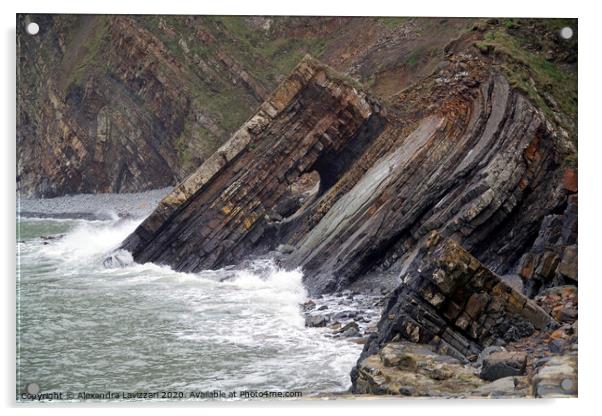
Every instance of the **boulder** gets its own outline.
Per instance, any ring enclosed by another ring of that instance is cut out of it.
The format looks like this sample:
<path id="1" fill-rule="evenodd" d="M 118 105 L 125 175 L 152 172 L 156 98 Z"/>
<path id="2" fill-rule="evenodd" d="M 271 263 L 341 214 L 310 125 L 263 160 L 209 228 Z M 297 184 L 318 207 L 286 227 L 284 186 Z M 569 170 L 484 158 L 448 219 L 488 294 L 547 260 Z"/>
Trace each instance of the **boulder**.
<path id="1" fill-rule="evenodd" d="M 493 398 L 519 398 L 528 396 L 530 393 L 530 385 L 526 376 L 514 377 L 516 376 L 510 376 L 506 377 L 500 378 L 490 383 L 485 384 L 473 391 L 471 395 L 482 396 Z"/>
<path id="2" fill-rule="evenodd" d="M 483 385 L 483 381 L 476 376 L 472 368 L 451 357 L 436 353 L 431 346 L 414 344 L 402 341 L 387 344 L 379 353 L 365 358 L 359 365 L 357 380 L 353 388 L 354 393 L 381 394 L 415 396 L 453 397 L 470 392 Z"/>
<path id="3" fill-rule="evenodd" d="M 533 378 L 533 395 L 536 397 L 546 398 L 557 397 L 573 397 L 577 395 L 578 386 L 577 369 L 577 359 L 576 355 L 562 355 L 553 357 L 548 360 L 538 369 Z"/>
<path id="4" fill-rule="evenodd" d="M 305 325 L 308 327 L 324 327 L 328 324 L 328 320 L 325 316 L 319 315 L 310 315 L 306 317 L 305 321 Z"/>
<path id="5" fill-rule="evenodd" d="M 527 362 L 527 354 L 523 352 L 516 352 L 501 351 L 493 353 L 483 360 L 480 376 L 483 380 L 493 381 L 504 377 L 524 375 Z"/>

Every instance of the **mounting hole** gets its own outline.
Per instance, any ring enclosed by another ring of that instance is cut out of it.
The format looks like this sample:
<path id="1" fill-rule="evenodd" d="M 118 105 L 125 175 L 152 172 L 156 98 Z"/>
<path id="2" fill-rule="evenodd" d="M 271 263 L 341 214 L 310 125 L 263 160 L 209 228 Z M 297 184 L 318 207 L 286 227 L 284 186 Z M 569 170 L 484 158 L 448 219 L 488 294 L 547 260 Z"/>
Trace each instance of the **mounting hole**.
<path id="1" fill-rule="evenodd" d="M 573 36 L 573 32 L 572 28 L 568 27 L 565 27 L 560 30 L 560 34 L 561 38 L 567 40 L 572 38 Z"/>
<path id="2" fill-rule="evenodd" d="M 31 35 L 36 35 L 39 31 L 39 26 L 37 23 L 33 22 L 30 23 L 26 25 L 26 32 Z"/>
<path id="3" fill-rule="evenodd" d="M 36 383 L 31 383 L 27 385 L 26 388 L 27 393 L 31 394 L 32 395 L 38 394 L 40 392 L 40 388 L 38 384 Z"/>
<path id="4" fill-rule="evenodd" d="M 569 379 L 563 379 L 561 383 L 561 388 L 566 391 L 571 391 L 569 390 L 573 389 L 573 381 Z"/>

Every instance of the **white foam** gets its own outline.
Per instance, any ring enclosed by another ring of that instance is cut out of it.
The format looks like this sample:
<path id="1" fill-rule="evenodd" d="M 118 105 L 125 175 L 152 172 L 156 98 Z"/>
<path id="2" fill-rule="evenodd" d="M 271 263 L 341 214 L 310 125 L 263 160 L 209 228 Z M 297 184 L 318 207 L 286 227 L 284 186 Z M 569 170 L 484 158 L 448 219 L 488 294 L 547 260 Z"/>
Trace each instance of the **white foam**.
<path id="1" fill-rule="evenodd" d="M 88 303 L 65 326 L 75 333 L 87 333 L 89 325 L 79 328 L 76 324 L 82 313 L 88 313 L 92 304 L 94 315 L 112 313 L 117 316 L 127 304 L 127 319 L 157 319 L 157 323 L 168 322 L 173 324 L 135 327 L 137 332 L 128 334 L 144 340 L 151 338 L 164 347 L 183 349 L 183 357 L 191 356 L 191 368 L 200 373 L 192 382 L 215 388 L 221 383 L 229 387 L 259 386 L 263 388 L 313 388 L 317 385 L 338 390 L 348 388 L 349 373 L 362 346 L 325 337 L 325 328 L 306 328 L 300 306 L 307 298 L 300 270 L 282 270 L 269 258 L 248 263 L 242 271 L 228 268 L 190 273 L 177 272 L 166 266 L 134 263 L 128 253 L 118 252 L 119 257 L 126 265 L 107 268 L 102 263 L 138 225 L 140 221 L 116 220 L 100 222 L 83 221 L 61 238 L 43 242 L 36 240 L 28 261 L 48 261 L 59 269 L 48 268 L 43 274 L 68 281 L 67 285 L 56 285 L 58 291 L 63 287 L 84 288 L 105 297 L 101 303 Z M 181 376 L 176 365 L 171 371 L 167 364 L 161 375 L 171 382 Z M 215 362 L 198 363 L 197 351 L 206 351 Z M 135 363 L 129 361 L 123 365 L 123 372 L 128 372 Z M 115 297 L 125 296 L 125 303 L 113 304 Z M 120 334 L 121 328 L 115 328 L 110 332 Z M 129 299 L 135 298 L 137 303 L 129 305 Z M 45 258 L 34 257 L 35 251 Z M 98 379 L 102 379 L 103 371 L 99 371 Z M 119 348 L 120 337 L 114 340 Z M 147 381 L 158 383 L 160 378 Z"/>
<path id="2" fill-rule="evenodd" d="M 71 231 L 64 236 L 42 247 L 40 251 L 42 255 L 52 258 L 60 258 L 65 264 L 86 264 L 95 263 L 102 260 L 107 254 L 116 249 L 127 236 L 133 232 L 142 220 L 114 220 L 112 221 L 84 221 L 79 224 Z"/>

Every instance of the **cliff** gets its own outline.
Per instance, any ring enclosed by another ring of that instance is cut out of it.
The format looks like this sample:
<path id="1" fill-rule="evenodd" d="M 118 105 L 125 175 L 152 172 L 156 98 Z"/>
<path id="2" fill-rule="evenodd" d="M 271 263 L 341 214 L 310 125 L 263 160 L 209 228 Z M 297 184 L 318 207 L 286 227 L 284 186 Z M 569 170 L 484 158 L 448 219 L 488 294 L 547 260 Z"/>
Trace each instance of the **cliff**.
<path id="1" fill-rule="evenodd" d="M 391 370 L 383 357 L 392 349 L 402 355 L 407 351 L 441 367 L 450 356 L 469 373 L 469 363 L 490 347 L 523 342 L 536 343 L 544 355 L 550 353 L 549 338 L 555 330 L 574 343 L 573 326 L 562 326 L 546 310 L 527 297 L 544 296 L 548 287 L 577 284 L 576 246 L 577 200 L 575 145 L 561 125 L 550 122 L 522 91 L 512 86 L 488 59 L 474 53 L 455 52 L 437 70 L 384 104 L 349 78 L 306 56 L 249 120 L 222 147 L 160 203 L 158 207 L 122 245 L 139 262 L 154 261 L 186 272 L 225 266 L 256 255 L 276 255 L 285 268 L 303 268 L 305 285 L 311 295 L 340 292 L 354 285 L 372 289 L 393 286 L 376 333 L 369 338 L 352 376 L 355 392 L 397 394 L 404 387 L 387 380 L 407 379 L 407 370 Z M 512 355 L 495 359 L 523 374 L 539 370 Z M 453 394 L 478 395 L 488 390 L 478 380 Z M 570 352 L 557 358 L 571 363 L 560 377 L 576 380 L 574 358 Z M 543 383 L 555 394 L 563 393 L 558 380 L 543 377 Z M 542 395 L 534 384 L 530 384 L 517 395 Z M 412 375 L 429 384 L 433 375 L 413 370 Z M 400 339 L 421 345 L 418 350 L 396 344 Z M 431 394 L 451 392 L 447 383 Z M 424 385 L 413 385 L 413 389 L 424 396 Z"/>
<path id="2" fill-rule="evenodd" d="M 543 254 L 532 245 L 546 217 L 572 210 L 568 197 L 576 191 L 567 187 L 565 176 L 574 171 L 568 156 L 576 151 L 568 138 L 555 130 L 534 106 L 481 60 L 463 54 L 450 58 L 449 66 L 399 95 L 397 103 L 384 110 L 376 100 L 357 90 L 349 80 L 307 57 L 236 134 L 192 175 L 163 200 L 157 209 L 123 245 L 139 262 L 152 261 L 168 264 L 179 270 L 194 271 L 236 263 L 249 255 L 264 254 L 284 244 L 296 248 L 286 259 L 287 267 L 303 267 L 308 288 L 311 294 L 341 290 L 357 280 L 384 273 L 394 276 L 402 273 L 415 247 L 433 230 L 456 240 L 498 274 L 518 274 L 517 263 Z M 280 210 L 299 179 L 316 171 L 320 185 L 313 195 L 287 212 Z M 559 258 L 575 242 L 575 217 L 568 215 L 564 227 L 574 232 L 548 243 L 545 250 Z M 569 273 L 559 270 L 560 261 L 551 261 L 546 279 L 556 279 L 557 283 L 573 280 Z"/>
<path id="3" fill-rule="evenodd" d="M 272 256 L 286 269 L 301 268 L 310 297 L 356 289 L 381 293 L 385 307 L 377 329 L 365 342 L 365 347 L 351 378 L 356 393 L 427 395 L 489 395 L 499 391 L 508 396 L 576 395 L 577 305 L 577 230 L 576 39 L 564 42 L 552 34 L 564 20 L 443 20 L 309 19 L 78 16 L 67 21 L 47 16 L 33 16 L 48 27 L 65 24 L 81 31 L 71 38 L 62 31 L 43 33 L 37 38 L 18 37 L 21 49 L 53 51 L 60 58 L 40 57 L 23 52 L 19 68 L 19 190 L 47 196 L 66 192 L 139 190 L 179 182 L 122 245 L 138 263 L 153 262 L 189 272 L 232 265 L 256 256 Z M 98 40 L 79 47 L 70 42 L 85 38 Z M 39 97 L 43 111 L 31 107 L 32 97 Z M 447 45 L 434 40 L 439 34 L 448 40 Z M 57 69 L 61 76 L 41 77 Z M 303 54 L 314 51 L 323 61 Z"/>
<path id="4" fill-rule="evenodd" d="M 445 62 L 449 51 L 476 48 L 551 119 L 576 138 L 576 38 L 569 41 L 559 39 L 554 33 L 565 24 L 576 28 L 576 20 L 566 19 L 343 18 L 329 17 L 57 15 L 21 14 L 17 16 L 17 169 L 18 189 L 22 195 L 48 197 L 73 193 L 132 192 L 174 185 L 189 175 L 240 127 L 307 52 L 362 83 L 368 91 L 386 101 L 395 99 L 399 92 L 424 78 Z M 28 21 L 38 21 L 41 31 L 33 37 L 24 31 Z"/>
<path id="5" fill-rule="evenodd" d="M 156 211 L 141 224 L 132 236 L 125 241 L 123 248 L 131 251 L 137 262 L 151 261 L 168 264 L 178 270 L 195 271 L 236 263 L 267 242 L 262 237 L 270 234 L 274 227 L 270 217 L 278 216 L 278 208 L 290 194 L 290 188 L 305 174 L 315 170 L 321 174 L 318 193 L 324 193 L 354 160 L 381 125 L 378 105 L 343 81 L 333 76 L 330 69 L 306 57 L 248 121 L 194 173 L 178 186 L 159 205 Z"/>

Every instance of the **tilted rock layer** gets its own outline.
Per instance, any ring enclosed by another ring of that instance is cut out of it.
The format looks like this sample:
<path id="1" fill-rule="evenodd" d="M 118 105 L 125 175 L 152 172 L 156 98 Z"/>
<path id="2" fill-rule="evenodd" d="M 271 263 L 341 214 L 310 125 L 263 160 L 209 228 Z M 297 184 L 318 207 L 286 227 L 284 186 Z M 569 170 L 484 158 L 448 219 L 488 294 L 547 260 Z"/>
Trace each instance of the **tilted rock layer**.
<path id="1" fill-rule="evenodd" d="M 122 245 L 140 262 L 153 261 L 168 264 L 179 270 L 193 271 L 235 263 L 253 251 L 262 243 L 262 236 L 269 234 L 269 215 L 290 193 L 302 174 L 315 171 L 320 172 L 332 182 L 343 172 L 336 168 L 344 160 L 348 165 L 361 150 L 372 130 L 379 131 L 381 123 L 377 104 L 370 101 L 366 96 L 332 75 L 332 71 L 308 57 L 301 62 L 293 72 L 262 105 L 257 113 L 236 132 L 233 137 L 160 203 L 158 207 Z M 321 181 L 320 187 L 327 186 Z"/>
<path id="2" fill-rule="evenodd" d="M 420 344 L 465 363 L 475 359 L 485 347 L 515 342 L 557 328 L 558 322 L 521 292 L 534 296 L 547 287 L 576 281 L 576 167 L 571 158 L 576 150 L 564 132 L 554 127 L 537 108 L 482 59 L 462 52 L 451 56 L 447 65 L 385 106 L 361 90 L 354 82 L 307 56 L 233 137 L 160 203 L 158 207 L 121 246 L 132 252 L 135 261 L 165 263 L 179 270 L 192 271 L 234 264 L 250 256 L 278 251 L 284 268 L 302 267 L 309 294 L 339 291 L 361 280 L 368 288 L 373 276 L 387 276 L 397 288 L 391 294 L 375 335 L 369 339 L 352 375 L 355 391 L 403 394 L 403 385 L 383 385 L 369 368 L 379 365 L 384 347 L 401 339 Z M 466 386 L 477 395 L 508 385 L 486 388 L 466 377 Z M 419 371 L 413 375 L 428 384 L 433 376 Z M 529 390 L 520 379 L 520 395 Z M 449 392 L 450 385 L 442 383 L 436 387 Z"/>
<path id="3" fill-rule="evenodd" d="M 403 283 L 391 294 L 378 326 L 378 334 L 367 342 L 359 362 L 383 348 L 385 344 L 399 337 L 417 343 L 434 345 L 439 351 L 465 361 L 472 356 L 476 358 L 484 347 L 496 344 L 500 340 L 504 343 L 515 341 L 533 334 L 535 330 L 544 330 L 557 324 L 544 309 L 509 286 L 451 239 L 445 238 L 433 231 L 419 248 L 403 277 Z M 360 373 L 364 364 L 359 364 Z M 354 374 L 354 382 L 357 376 L 357 370 Z"/>
<path id="4" fill-rule="evenodd" d="M 570 208 L 564 172 L 565 156 L 575 151 L 568 139 L 555 131 L 531 103 L 477 58 L 462 55 L 450 58 L 450 66 L 428 78 L 424 83 L 399 95 L 397 104 L 384 111 L 381 105 L 328 68 L 308 58 L 302 62 L 244 126 L 194 174 L 177 187 L 124 244 L 137 261 L 155 261 L 190 271 L 232 264 L 248 255 L 262 254 L 283 244 L 296 248 L 286 260 L 287 267 L 303 266 L 306 285 L 311 293 L 340 290 L 355 280 L 385 271 L 399 277 L 418 244 L 432 229 L 457 241 L 496 274 L 517 274 L 517 262 L 531 251 L 544 217 Z M 283 219 L 276 211 L 300 176 L 316 171 L 320 176 L 319 192 Z M 554 244 L 573 244 L 573 234 Z M 570 246 L 565 263 L 553 263 L 550 268 L 570 263 Z M 565 253 L 562 245 L 554 250 Z"/>

